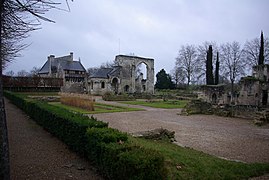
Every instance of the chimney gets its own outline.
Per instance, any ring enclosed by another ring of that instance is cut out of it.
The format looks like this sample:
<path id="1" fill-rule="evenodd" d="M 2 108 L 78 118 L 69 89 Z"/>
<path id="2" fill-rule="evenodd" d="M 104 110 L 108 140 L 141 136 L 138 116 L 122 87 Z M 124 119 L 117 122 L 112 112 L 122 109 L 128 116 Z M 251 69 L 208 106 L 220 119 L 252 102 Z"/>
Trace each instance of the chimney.
<path id="1" fill-rule="evenodd" d="M 70 52 L 70 60 L 73 61 L 73 52 Z"/>
<path id="2" fill-rule="evenodd" d="M 53 55 L 49 55 L 51 56 L 48 56 L 49 65 L 48 69 L 49 67 L 49 75 L 51 75 L 51 69 L 52 63 L 54 60 L 55 56 Z"/>

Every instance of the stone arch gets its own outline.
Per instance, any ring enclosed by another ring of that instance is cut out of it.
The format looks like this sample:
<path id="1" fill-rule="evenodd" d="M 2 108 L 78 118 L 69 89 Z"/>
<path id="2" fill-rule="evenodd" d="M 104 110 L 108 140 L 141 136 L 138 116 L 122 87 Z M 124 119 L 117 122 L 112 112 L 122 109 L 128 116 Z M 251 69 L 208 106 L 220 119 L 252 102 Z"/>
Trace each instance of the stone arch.
<path id="1" fill-rule="evenodd" d="M 147 77 L 148 75 L 148 71 L 149 69 L 147 63 L 146 63 L 143 61 L 139 63 L 135 66 L 136 68 L 136 79 L 137 77 L 142 75 L 141 79 L 147 80 L 145 79 L 149 78 Z"/>
<path id="2" fill-rule="evenodd" d="M 119 82 L 120 82 L 118 78 L 117 77 L 113 77 L 115 78 L 112 78 L 111 83 L 112 89 L 116 95 L 117 93 L 118 95 L 119 86 Z"/>
<path id="3" fill-rule="evenodd" d="M 150 93 L 154 93 L 154 59 L 149 58 L 145 58 L 136 56 L 118 55 L 115 60 L 119 66 L 121 66 L 124 73 L 124 70 L 128 70 L 130 76 L 127 77 L 130 79 L 126 79 L 122 78 L 123 85 L 124 84 L 130 84 L 130 92 L 132 93 L 137 92 L 136 86 L 137 88 L 136 77 L 136 67 L 140 64 L 142 63 L 145 64 L 147 71 L 145 76 L 147 77 L 147 81 L 145 82 L 146 88 L 145 92 Z M 124 87 L 121 88 L 124 89 Z M 142 90 L 142 85 L 141 88 Z"/>
<path id="4" fill-rule="evenodd" d="M 124 92 L 128 93 L 130 89 L 130 86 L 129 85 L 125 85 L 124 88 Z"/>
<path id="5" fill-rule="evenodd" d="M 212 96 L 212 104 L 217 104 L 217 97 L 216 93 L 213 93 Z"/>

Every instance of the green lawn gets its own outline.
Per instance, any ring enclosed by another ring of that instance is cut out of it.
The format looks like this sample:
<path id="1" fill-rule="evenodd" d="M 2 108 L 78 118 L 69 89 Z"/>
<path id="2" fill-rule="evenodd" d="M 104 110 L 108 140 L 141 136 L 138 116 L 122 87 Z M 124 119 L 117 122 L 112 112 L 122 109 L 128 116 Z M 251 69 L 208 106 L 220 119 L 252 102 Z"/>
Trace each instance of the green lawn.
<path id="1" fill-rule="evenodd" d="M 163 108 L 167 109 L 180 108 L 184 108 L 188 101 L 186 100 L 177 100 L 161 101 L 147 101 L 143 100 L 145 101 L 125 101 L 121 102 L 123 101 L 119 102 L 122 103 L 134 105 L 140 105 L 156 108 Z"/>
<path id="2" fill-rule="evenodd" d="M 249 177 L 253 177 L 260 176 L 264 174 L 269 173 L 269 164 L 254 163 L 252 164 L 243 163 L 230 161 L 218 158 L 193 149 L 180 147 L 174 144 L 166 142 L 158 141 L 147 140 L 138 138 L 129 138 L 138 145 L 141 146 L 159 151 L 165 158 L 165 163 L 168 170 L 169 175 L 168 179 L 217 179 L 248 179 Z"/>
<path id="3" fill-rule="evenodd" d="M 118 106 L 106 105 L 108 104 L 95 103 L 94 107 L 95 109 L 94 111 L 90 111 L 85 109 L 75 107 L 62 104 L 59 102 L 52 102 L 48 104 L 50 104 L 61 108 L 63 108 L 69 110 L 73 112 L 75 112 L 85 114 L 91 114 L 106 113 L 119 112 L 136 111 L 141 111 L 142 109 L 137 108 L 133 108 Z"/>

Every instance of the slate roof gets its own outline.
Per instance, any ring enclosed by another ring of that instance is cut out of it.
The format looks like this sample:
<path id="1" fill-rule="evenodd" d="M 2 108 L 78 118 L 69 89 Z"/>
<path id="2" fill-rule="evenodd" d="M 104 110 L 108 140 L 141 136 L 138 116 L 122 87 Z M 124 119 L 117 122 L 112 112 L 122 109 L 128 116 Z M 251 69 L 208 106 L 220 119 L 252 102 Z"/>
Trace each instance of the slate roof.
<path id="1" fill-rule="evenodd" d="M 96 70 L 90 77 L 91 78 L 109 78 L 111 76 L 118 76 L 119 74 L 120 67 L 118 66 L 114 66 L 116 67 L 108 68 L 101 68 Z"/>
<path id="2" fill-rule="evenodd" d="M 57 68 L 60 67 L 64 70 L 82 71 L 86 71 L 86 70 L 83 65 L 82 65 L 80 61 L 72 61 L 70 58 L 70 56 L 65 56 L 61 57 L 55 58 L 51 61 L 51 67 L 53 67 L 53 66 Z M 38 73 L 41 74 L 49 73 L 49 60 L 47 60 Z"/>

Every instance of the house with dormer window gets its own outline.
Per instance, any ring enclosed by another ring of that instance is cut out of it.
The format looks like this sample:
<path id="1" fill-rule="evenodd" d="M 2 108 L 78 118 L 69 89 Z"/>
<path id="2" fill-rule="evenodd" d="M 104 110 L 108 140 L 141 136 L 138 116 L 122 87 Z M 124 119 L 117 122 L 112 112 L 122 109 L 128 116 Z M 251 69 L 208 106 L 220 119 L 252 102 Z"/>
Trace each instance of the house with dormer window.
<path id="1" fill-rule="evenodd" d="M 50 77 L 63 78 L 64 82 L 86 82 L 86 70 L 82 64 L 80 60 L 74 60 L 72 51 L 69 55 L 60 57 L 56 57 L 53 55 L 48 56 L 48 58 L 38 73 L 39 77 Z"/>

